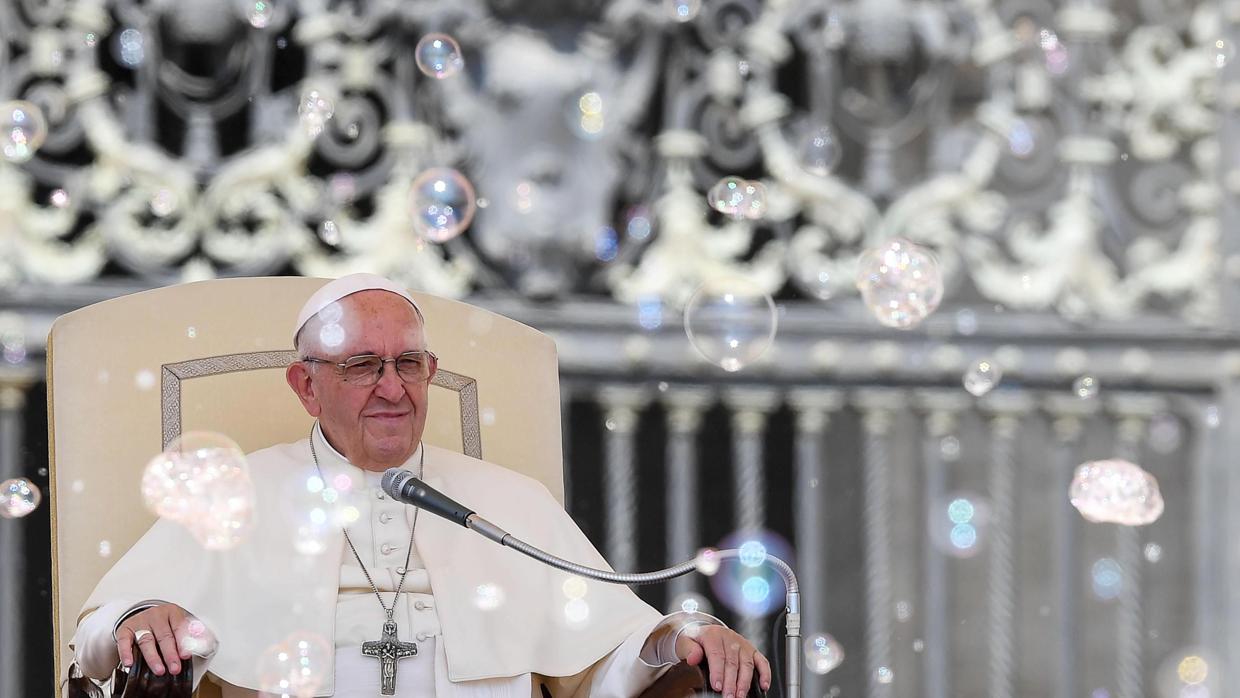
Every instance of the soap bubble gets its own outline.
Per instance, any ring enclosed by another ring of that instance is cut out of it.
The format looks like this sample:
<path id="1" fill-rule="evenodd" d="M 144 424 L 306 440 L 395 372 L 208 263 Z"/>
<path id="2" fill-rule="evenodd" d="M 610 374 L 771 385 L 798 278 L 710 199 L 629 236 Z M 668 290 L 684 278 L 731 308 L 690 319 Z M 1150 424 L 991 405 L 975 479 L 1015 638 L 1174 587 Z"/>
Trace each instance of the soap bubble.
<path id="1" fill-rule="evenodd" d="M 42 497 L 41 491 L 33 482 L 26 478 L 14 478 L 0 482 L 0 517 L 10 519 L 25 517 L 34 511 L 40 504 Z"/>
<path id="2" fill-rule="evenodd" d="M 749 616 L 764 616 L 783 605 L 785 594 L 784 583 L 778 572 L 769 564 L 762 564 L 774 557 L 793 564 L 791 546 L 776 534 L 768 531 L 750 531 L 731 534 L 721 542 L 721 548 L 738 548 L 739 557 L 722 566 L 709 580 L 716 599 L 736 613 Z"/>
<path id="3" fill-rule="evenodd" d="M 883 325 L 899 329 L 908 329 L 920 323 L 938 307 L 943 295 L 943 281 L 937 261 L 929 251 L 909 241 L 896 238 L 864 253 L 860 258 L 857 276 L 857 286 L 865 303 Z"/>
<path id="4" fill-rule="evenodd" d="M 42 112 L 36 105 L 26 101 L 17 100 L 6 102 L 0 107 L 0 131 L 4 135 L 0 139 L 0 147 L 6 160 L 15 163 L 23 163 L 29 161 L 46 139 L 48 131 L 47 121 Z"/>
<path id="5" fill-rule="evenodd" d="M 151 460 L 145 469 L 141 485 L 144 502 L 153 513 L 185 526 L 205 548 L 216 550 L 234 547 L 251 526 L 254 503 L 254 493 L 245 456 L 237 444 L 223 435 L 207 432 L 187 432 L 173 441 L 164 451 Z"/>
<path id="6" fill-rule="evenodd" d="M 765 186 L 758 182 L 749 181 L 739 177 L 729 176 L 719 180 L 708 192 L 708 201 L 711 207 L 723 214 L 738 220 L 744 218 L 757 219 L 763 216 L 767 209 L 767 199 Z"/>
<path id="7" fill-rule="evenodd" d="M 959 558 L 969 558 L 979 554 L 989 530 L 989 503 L 978 494 L 970 492 L 957 492 L 938 499 L 929 513 L 929 529 L 930 539 L 935 548 L 948 555 Z"/>
<path id="8" fill-rule="evenodd" d="M 689 22 L 697 16 L 700 10 L 701 4 L 701 0 L 665 0 L 665 9 L 669 17 L 675 21 L 680 22 Z"/>
<path id="9" fill-rule="evenodd" d="M 1082 375 L 1075 380 L 1073 384 L 1073 393 L 1079 398 L 1083 400 L 1089 399 L 1095 397 L 1099 393 L 1100 385 L 1095 377 L 1087 375 Z"/>
<path id="10" fill-rule="evenodd" d="M 1157 520 L 1165 508 L 1157 480 L 1150 474 L 1134 463 L 1116 459 L 1083 463 L 1077 468 L 1070 489 L 1070 501 L 1087 521 L 1103 523 L 1113 523 L 1129 526 L 1147 525 Z"/>
<path id="11" fill-rule="evenodd" d="M 1121 594 L 1123 587 L 1123 576 L 1122 569 L 1118 562 L 1110 558 L 1100 558 L 1091 567 L 1091 585 L 1094 595 L 1101 600 L 1113 600 Z"/>
<path id="12" fill-rule="evenodd" d="M 455 169 L 444 167 L 435 167 L 422 172 L 412 183 L 410 199 L 414 229 L 419 238 L 438 243 L 443 243 L 459 235 L 469 226 L 476 210 L 476 198 L 474 188 L 467 178 Z"/>
<path id="13" fill-rule="evenodd" d="M 802 140 L 798 153 L 802 167 L 809 173 L 820 176 L 827 176 L 835 168 L 842 156 L 842 148 L 838 138 L 832 129 L 826 126 L 821 126 L 809 132 Z"/>
<path id="14" fill-rule="evenodd" d="M 334 98 L 321 88 L 310 88 L 302 95 L 298 110 L 301 127 L 308 137 L 314 138 L 321 134 L 325 127 L 327 121 L 333 117 L 335 109 Z"/>
<path id="15" fill-rule="evenodd" d="M 845 657 L 844 650 L 838 641 L 829 634 L 814 634 L 805 638 L 804 645 L 804 650 L 807 669 L 814 674 L 825 675 L 840 665 Z"/>
<path id="16" fill-rule="evenodd" d="M 417 44 L 415 50 L 415 59 L 417 66 L 421 72 L 430 77 L 438 79 L 444 79 L 456 75 L 464 66 L 464 59 L 459 45 L 455 39 L 445 34 L 433 33 L 422 37 Z"/>
<path id="17" fill-rule="evenodd" d="M 70 198 L 67 192 L 63 189 L 56 189 L 49 195 L 49 202 L 53 207 L 62 209 L 67 207 L 70 203 Z"/>
<path id="18" fill-rule="evenodd" d="M 334 647 L 315 633 L 300 631 L 269 647 L 260 654 L 258 664 L 258 676 L 261 693 L 292 698 L 309 698 L 315 695 L 331 670 L 334 659 Z"/>
<path id="19" fill-rule="evenodd" d="M 686 333 L 694 349 L 705 359 L 729 372 L 736 372 L 756 360 L 769 349 L 774 339 L 777 326 L 777 310 L 771 297 L 750 281 L 738 278 L 704 284 L 691 297 L 684 311 Z"/>
<path id="20" fill-rule="evenodd" d="M 269 26 L 275 14 L 275 10 L 273 0 L 243 0 L 242 5 L 246 19 L 251 26 L 261 29 Z"/>
<path id="21" fill-rule="evenodd" d="M 697 569 L 700 573 L 706 576 L 713 576 L 718 572 L 721 564 L 721 559 L 716 550 L 709 548 L 700 550 L 695 561 Z"/>
<path id="22" fill-rule="evenodd" d="M 669 606 L 669 613 L 679 612 L 708 614 L 712 612 L 711 606 L 708 600 L 700 594 L 690 592 L 678 595 L 674 598 Z"/>
<path id="23" fill-rule="evenodd" d="M 962 380 L 964 388 L 971 394 L 979 397 L 989 392 L 999 383 L 1002 377 L 1002 372 L 997 363 L 993 359 L 983 358 L 975 361 L 969 366 L 964 375 Z"/>

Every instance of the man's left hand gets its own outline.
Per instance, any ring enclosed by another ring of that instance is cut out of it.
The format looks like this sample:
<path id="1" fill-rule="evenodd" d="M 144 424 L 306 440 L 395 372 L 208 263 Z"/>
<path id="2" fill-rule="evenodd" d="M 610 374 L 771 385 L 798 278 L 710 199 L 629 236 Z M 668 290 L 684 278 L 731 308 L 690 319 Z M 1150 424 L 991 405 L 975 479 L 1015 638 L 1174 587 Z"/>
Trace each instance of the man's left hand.
<path id="1" fill-rule="evenodd" d="M 771 672 L 769 661 L 745 638 L 731 629 L 718 625 L 702 625 L 688 629 L 677 638 L 676 649 L 677 656 L 691 665 L 698 665 L 705 658 L 708 664 L 710 686 L 728 698 L 745 698 L 756 668 L 759 675 L 759 685 L 764 692 L 770 690 Z"/>

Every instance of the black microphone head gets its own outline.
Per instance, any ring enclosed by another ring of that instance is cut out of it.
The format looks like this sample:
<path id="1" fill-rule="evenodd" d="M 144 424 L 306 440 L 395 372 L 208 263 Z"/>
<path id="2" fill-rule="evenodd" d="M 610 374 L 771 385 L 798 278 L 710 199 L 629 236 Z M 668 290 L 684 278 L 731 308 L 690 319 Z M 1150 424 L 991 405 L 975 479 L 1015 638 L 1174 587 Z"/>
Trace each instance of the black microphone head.
<path id="1" fill-rule="evenodd" d="M 399 495 L 402 485 L 409 479 L 415 477 L 411 471 L 398 467 L 394 467 L 387 470 L 382 477 L 381 488 L 384 492 L 395 499 L 399 499 Z"/>

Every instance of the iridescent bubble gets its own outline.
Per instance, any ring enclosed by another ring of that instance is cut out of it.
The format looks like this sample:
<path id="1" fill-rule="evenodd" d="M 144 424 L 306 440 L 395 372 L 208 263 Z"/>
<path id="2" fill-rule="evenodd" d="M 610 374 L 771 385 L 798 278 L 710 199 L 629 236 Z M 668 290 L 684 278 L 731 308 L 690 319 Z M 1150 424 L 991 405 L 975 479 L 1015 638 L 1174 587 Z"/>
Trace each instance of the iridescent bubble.
<path id="1" fill-rule="evenodd" d="M 714 575 L 720 570 L 721 561 L 716 550 L 708 548 L 699 551 L 695 561 L 698 571 L 702 574 L 709 577 Z"/>
<path id="2" fill-rule="evenodd" d="M 1018 158 L 1024 159 L 1032 155 L 1037 146 L 1037 132 L 1035 127 L 1023 119 L 1017 119 L 1009 130 L 1008 135 L 1008 143 L 1010 152 Z"/>
<path id="3" fill-rule="evenodd" d="M 144 36 L 138 29 L 130 27 L 123 30 L 118 34 L 114 44 L 113 54 L 121 65 L 131 68 L 135 68 L 141 65 L 145 58 Z"/>
<path id="4" fill-rule="evenodd" d="M 1147 543 L 1144 548 L 1144 556 L 1149 563 L 1156 563 L 1161 560 L 1163 552 L 1162 547 L 1156 543 Z"/>
<path id="5" fill-rule="evenodd" d="M 712 612 L 711 606 L 708 600 L 700 594 L 690 592 L 676 596 L 669 605 L 669 612 L 701 613 L 708 614 Z"/>
<path id="6" fill-rule="evenodd" d="M 838 641 L 829 634 L 814 634 L 805 638 L 803 645 L 807 670 L 817 675 L 825 675 L 840 665 L 845 657 L 844 650 Z"/>
<path id="7" fill-rule="evenodd" d="M 27 478 L 14 478 L 0 482 L 0 517 L 10 519 L 25 517 L 34 511 L 40 504 L 42 497 L 40 489 Z"/>
<path id="8" fill-rule="evenodd" d="M 809 173 L 820 176 L 827 176 L 835 168 L 842 156 L 842 148 L 838 138 L 832 129 L 827 126 L 821 126 L 814 129 L 803 138 L 799 151 L 801 165 Z"/>
<path id="9" fill-rule="evenodd" d="M 784 582 L 771 564 L 760 564 L 774 557 L 792 563 L 792 550 L 790 545 L 779 536 L 768 531 L 735 532 L 721 541 L 721 547 L 738 549 L 738 559 L 722 566 L 717 573 L 710 577 L 710 584 L 716 599 L 736 613 L 747 616 L 761 617 L 782 606 L 785 596 Z M 749 566 L 754 562 L 759 562 L 759 566 Z"/>
<path id="10" fill-rule="evenodd" d="M 149 203 L 150 209 L 153 215 L 159 218 L 164 218 L 173 214 L 177 209 L 179 203 L 176 194 L 167 188 L 159 188 L 152 196 Z"/>
<path id="11" fill-rule="evenodd" d="M 62 209 L 67 207 L 70 202 L 70 198 L 67 192 L 63 189 L 56 189 L 49 195 L 49 202 L 53 207 Z"/>
<path id="12" fill-rule="evenodd" d="M 1070 489 L 1070 501 L 1087 521 L 1103 523 L 1113 523 L 1129 526 L 1147 525 L 1157 520 L 1165 508 L 1157 480 L 1139 466 L 1130 462 L 1117 459 L 1084 463 L 1077 468 Z"/>
<path id="13" fill-rule="evenodd" d="M 336 223 L 329 219 L 322 221 L 319 227 L 319 237 L 325 243 L 332 246 L 338 246 L 341 241 L 341 237 L 339 229 Z"/>
<path id="14" fill-rule="evenodd" d="M 1123 576 L 1122 569 L 1118 562 L 1110 558 L 1102 558 L 1094 562 L 1091 568 L 1091 584 L 1094 595 L 1101 600 L 1113 600 L 1119 596 L 1123 588 Z"/>
<path id="15" fill-rule="evenodd" d="M 943 297 L 943 281 L 937 261 L 929 251 L 909 241 L 897 238 L 864 253 L 859 260 L 857 286 L 865 303 L 883 325 L 899 329 L 908 329 L 920 323 L 937 308 Z"/>
<path id="16" fill-rule="evenodd" d="M 464 60 L 460 47 L 455 39 L 445 34 L 433 33 L 424 36 L 420 39 L 415 49 L 415 60 L 419 70 L 427 76 L 438 79 L 443 79 L 454 76 L 461 71 L 464 66 Z"/>
<path id="17" fill-rule="evenodd" d="M 335 109 L 333 98 L 325 91 L 319 88 L 310 88 L 303 93 L 298 108 L 299 119 L 303 131 L 310 138 L 314 138 L 321 134 L 328 120 L 333 117 Z"/>
<path id="18" fill-rule="evenodd" d="M 185 526 L 205 548 L 213 550 L 228 549 L 238 544 L 251 526 L 254 503 L 254 493 L 245 456 L 237 444 L 223 435 L 207 432 L 187 432 L 176 439 L 161 453 L 151 460 L 145 469 L 141 485 L 144 502 L 153 513 Z"/>
<path id="19" fill-rule="evenodd" d="M 410 199 L 412 218 L 415 232 L 419 238 L 438 243 L 443 243 L 459 235 L 468 227 L 474 216 L 476 208 L 476 198 L 474 188 L 467 178 L 455 169 L 442 167 L 425 170 L 412 183 Z"/>
<path id="20" fill-rule="evenodd" d="M 199 656 L 211 656 L 219 645 L 215 636 L 203 622 L 197 619 L 193 619 L 187 624 L 186 633 L 181 643 L 181 647 L 186 651 Z"/>
<path id="21" fill-rule="evenodd" d="M 1217 68 L 1224 68 L 1235 58 L 1236 52 L 1235 45 L 1229 40 L 1225 38 L 1217 38 L 1208 45 L 1208 55 L 1212 64 Z"/>
<path id="22" fill-rule="evenodd" d="M 48 132 L 47 122 L 41 110 L 30 102 L 18 100 L 5 102 L 0 109 L 0 147 L 6 160 L 15 163 L 23 163 L 29 161 L 45 140 Z"/>
<path id="23" fill-rule="evenodd" d="M 668 16 L 675 21 L 680 22 L 689 22 L 697 16 L 700 10 L 701 4 L 701 0 L 665 0 L 665 9 Z"/>
<path id="24" fill-rule="evenodd" d="M 881 666 L 875 671 L 875 677 L 878 682 L 882 684 L 890 684 L 894 679 L 894 672 L 889 667 Z"/>
<path id="25" fill-rule="evenodd" d="M 270 25 L 275 13 L 275 8 L 272 0 L 242 0 L 243 11 L 246 19 L 251 26 L 261 29 Z"/>
<path id="26" fill-rule="evenodd" d="M 1084 375 L 1077 378 L 1073 384 L 1073 393 L 1079 398 L 1083 400 L 1090 399 L 1097 396 L 1100 390 L 1100 386 L 1096 378 L 1088 375 Z"/>
<path id="27" fill-rule="evenodd" d="M 1180 419 L 1172 413 L 1160 413 L 1151 417 L 1148 426 L 1148 442 L 1151 449 L 1160 454 L 1169 454 L 1174 452 L 1182 446 L 1183 432 Z"/>
<path id="28" fill-rule="evenodd" d="M 301 631 L 292 634 L 281 642 L 271 646 L 261 653 L 258 662 L 258 674 L 261 692 L 279 696 L 309 698 L 315 695 L 331 670 L 334 659 L 334 647 L 321 637 L 313 633 Z"/>
<path id="29" fill-rule="evenodd" d="M 610 262 L 615 260 L 619 251 L 619 245 L 618 236 L 614 228 L 607 226 L 603 226 L 596 232 L 595 239 L 595 256 L 599 261 L 606 262 Z"/>
<path id="30" fill-rule="evenodd" d="M 957 492 L 944 497 L 936 502 L 929 513 L 928 530 L 931 542 L 939 551 L 956 558 L 969 558 L 978 554 L 982 549 L 990 518 L 988 502 L 978 494 L 970 492 Z"/>
<path id="31" fill-rule="evenodd" d="M 98 554 L 102 557 L 110 557 L 112 552 L 112 547 L 110 541 L 103 540 L 98 543 Z"/>
<path id="32" fill-rule="evenodd" d="M 989 392 L 1001 381 L 1002 372 L 997 363 L 993 359 L 984 358 L 973 361 L 964 374 L 962 382 L 965 389 L 971 394 L 979 397 Z"/>
<path id="33" fill-rule="evenodd" d="M 734 278 L 706 283 L 690 297 L 684 312 L 685 330 L 691 345 L 703 358 L 729 372 L 739 371 L 762 356 L 772 345 L 777 327 L 777 311 L 773 299 L 754 283 L 742 278 Z"/>
<path id="34" fill-rule="evenodd" d="M 766 557 L 766 548 L 760 541 L 753 540 L 742 543 L 739 549 L 739 560 L 741 564 L 750 567 L 758 567 L 765 563 Z"/>
<path id="35" fill-rule="evenodd" d="M 744 217 L 744 209 L 747 204 L 746 198 L 747 182 L 742 177 L 728 176 L 719 180 L 708 192 L 708 202 L 713 209 L 725 215 L 738 219 Z"/>

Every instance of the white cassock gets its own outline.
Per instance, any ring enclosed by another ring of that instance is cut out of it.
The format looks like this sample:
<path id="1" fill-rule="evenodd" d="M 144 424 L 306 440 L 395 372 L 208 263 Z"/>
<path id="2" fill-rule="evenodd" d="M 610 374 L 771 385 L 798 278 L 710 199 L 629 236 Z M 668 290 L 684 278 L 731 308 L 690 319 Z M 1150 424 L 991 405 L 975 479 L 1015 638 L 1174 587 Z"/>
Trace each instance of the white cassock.
<path id="1" fill-rule="evenodd" d="M 207 625 L 219 644 L 195 659 L 195 681 L 209 671 L 226 698 L 252 696 L 260 689 L 259 659 L 267 649 L 293 636 L 334 638 L 335 653 L 321 669 L 322 683 L 315 695 L 345 698 L 379 696 L 380 661 L 361 653 L 362 642 L 379 640 L 386 616 L 338 527 L 319 525 L 327 511 L 356 518 L 346 530 L 389 607 L 405 563 L 415 509 L 392 500 L 378 487 L 382 474 L 359 470 L 333 449 L 316 427 L 313 437 L 323 474 L 318 480 L 307 439 L 254 452 L 248 459 L 256 503 L 254 524 L 240 544 L 228 551 L 205 551 L 182 526 L 160 519 L 104 577 L 83 608 L 73 643 L 77 663 L 87 676 L 105 679 L 118 663 L 112 632 L 120 618 L 154 600 L 176 603 Z M 408 572 L 394 612 L 400 641 L 417 643 L 418 654 L 397 662 L 396 696 L 541 696 L 540 684 L 546 684 L 553 696 L 632 696 L 641 692 L 673 662 L 676 633 L 691 625 L 719 622 L 703 614 L 660 615 L 626 587 L 572 578 L 424 511 L 417 518 Z M 611 569 L 541 483 L 502 467 L 433 447 L 426 447 L 424 480 L 524 540 L 574 562 Z M 418 451 L 404 467 L 417 473 L 422 453 Z"/>

